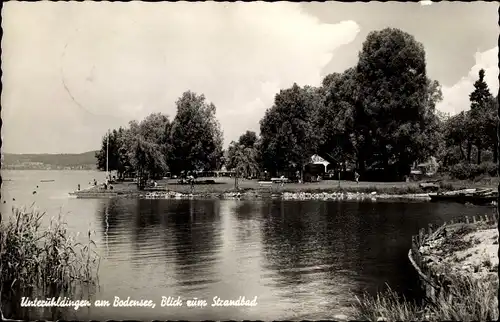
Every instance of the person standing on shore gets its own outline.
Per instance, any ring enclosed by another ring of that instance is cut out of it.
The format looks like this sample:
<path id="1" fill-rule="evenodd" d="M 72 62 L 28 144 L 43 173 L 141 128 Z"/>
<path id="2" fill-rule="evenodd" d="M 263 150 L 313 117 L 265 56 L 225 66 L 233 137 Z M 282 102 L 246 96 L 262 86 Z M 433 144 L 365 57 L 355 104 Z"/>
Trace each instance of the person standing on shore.
<path id="1" fill-rule="evenodd" d="M 355 180 L 358 185 L 359 183 L 359 178 L 360 176 L 358 172 L 356 170 L 354 173 Z"/>

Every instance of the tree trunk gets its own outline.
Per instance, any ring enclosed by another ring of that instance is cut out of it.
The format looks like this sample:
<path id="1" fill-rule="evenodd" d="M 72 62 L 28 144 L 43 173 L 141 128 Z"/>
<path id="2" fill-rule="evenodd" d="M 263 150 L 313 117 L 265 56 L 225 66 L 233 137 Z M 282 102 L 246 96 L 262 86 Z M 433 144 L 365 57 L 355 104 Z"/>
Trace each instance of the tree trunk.
<path id="1" fill-rule="evenodd" d="M 462 160 L 463 159 L 466 159 L 465 153 L 464 152 L 462 143 L 460 143 L 459 146 L 460 151 L 461 155 Z"/>
<path id="2" fill-rule="evenodd" d="M 471 156 L 472 148 L 472 144 L 469 140 L 467 143 L 467 162 L 470 163 L 471 163 Z"/>

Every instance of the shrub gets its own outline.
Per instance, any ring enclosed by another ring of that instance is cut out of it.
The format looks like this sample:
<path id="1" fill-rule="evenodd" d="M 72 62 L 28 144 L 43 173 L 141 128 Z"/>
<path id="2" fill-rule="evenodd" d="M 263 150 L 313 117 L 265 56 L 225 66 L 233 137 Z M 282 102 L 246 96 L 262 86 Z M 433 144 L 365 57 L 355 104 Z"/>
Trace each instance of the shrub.
<path id="1" fill-rule="evenodd" d="M 454 178 L 461 180 L 472 180 L 482 175 L 496 176 L 498 167 L 495 163 L 491 162 L 485 162 L 479 165 L 475 164 L 470 164 L 462 162 L 449 167 L 450 175 Z"/>
<path id="2" fill-rule="evenodd" d="M 498 299 L 497 294 L 499 285 L 497 276 L 486 279 L 475 279 L 470 276 L 463 276 L 459 278 L 455 277 L 451 279 L 452 284 L 449 290 L 434 299 L 428 299 L 427 304 L 423 305 L 418 305 L 405 299 L 400 297 L 390 289 L 383 293 L 379 293 L 376 297 L 365 296 L 360 299 L 356 298 L 358 302 L 354 305 L 359 319 L 373 321 L 381 320 L 394 321 L 417 321 L 421 320 L 432 321 L 489 321 L 498 320 L 499 316 L 498 307 Z"/>
<path id="3" fill-rule="evenodd" d="M 483 174 L 487 174 L 491 176 L 497 176 L 498 168 L 497 164 L 493 162 L 484 162 L 480 164 L 481 173 Z"/>

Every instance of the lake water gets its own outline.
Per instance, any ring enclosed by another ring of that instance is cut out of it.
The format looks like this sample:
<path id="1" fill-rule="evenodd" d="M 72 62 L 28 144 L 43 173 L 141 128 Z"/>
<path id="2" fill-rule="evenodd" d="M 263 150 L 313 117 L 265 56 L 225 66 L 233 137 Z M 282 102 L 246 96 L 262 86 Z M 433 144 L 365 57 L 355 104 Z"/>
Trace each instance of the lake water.
<path id="1" fill-rule="evenodd" d="M 102 258 L 100 270 L 100 290 L 91 298 L 113 302 L 114 297 L 152 300 L 157 303 L 155 308 L 91 308 L 64 311 L 62 318 L 69 319 L 210 320 L 233 319 L 238 320 L 331 319 L 337 314 L 350 314 L 355 295 L 384 289 L 385 284 L 411 298 L 416 295 L 415 273 L 406 259 L 412 235 L 417 234 L 420 227 L 427 227 L 428 223 L 438 224 L 465 215 L 475 215 L 493 211 L 486 207 L 467 207 L 456 203 L 400 202 L 382 202 L 260 201 L 210 200 L 141 200 L 123 199 L 95 200 L 69 198 L 67 192 L 76 189 L 77 184 L 86 187 L 94 178 L 101 182 L 105 173 L 87 171 L 2 171 L 2 216 L 7 217 L 13 205 L 29 205 L 33 202 L 51 216 L 63 211 L 71 231 L 84 233 L 90 228 L 96 231 L 98 250 Z M 162 296 L 181 297 L 184 301 L 195 298 L 207 300 L 209 306 L 202 308 L 160 307 Z M 257 298 L 257 305 L 253 307 L 210 307 L 214 296 L 222 299 Z M 48 319 L 54 317 L 37 311 L 31 311 L 30 319 Z M 40 180 L 56 180 L 47 183 Z"/>

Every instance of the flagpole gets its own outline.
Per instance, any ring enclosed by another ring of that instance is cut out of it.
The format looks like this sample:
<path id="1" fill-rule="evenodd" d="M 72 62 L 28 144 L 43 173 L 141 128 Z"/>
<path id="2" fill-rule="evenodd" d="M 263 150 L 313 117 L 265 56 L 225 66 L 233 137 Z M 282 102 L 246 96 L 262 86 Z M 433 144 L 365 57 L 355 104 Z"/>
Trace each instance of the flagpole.
<path id="1" fill-rule="evenodd" d="M 109 164 L 109 138 L 110 132 L 108 128 L 107 140 L 106 149 L 106 182 L 108 181 L 109 173 L 108 174 Z"/>

